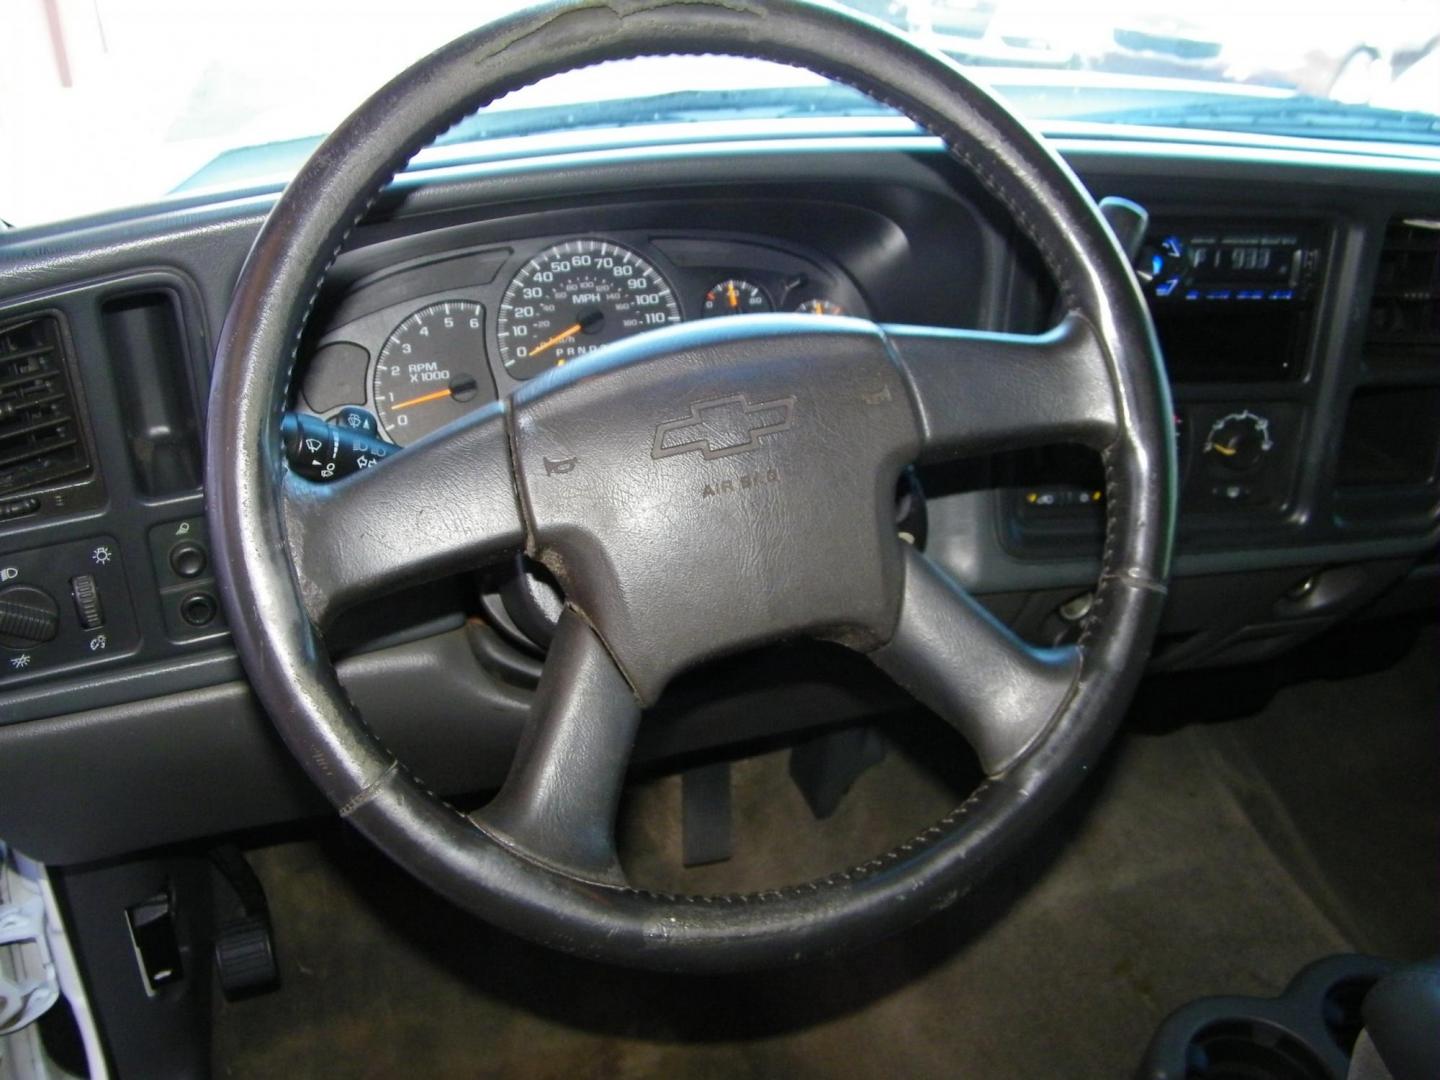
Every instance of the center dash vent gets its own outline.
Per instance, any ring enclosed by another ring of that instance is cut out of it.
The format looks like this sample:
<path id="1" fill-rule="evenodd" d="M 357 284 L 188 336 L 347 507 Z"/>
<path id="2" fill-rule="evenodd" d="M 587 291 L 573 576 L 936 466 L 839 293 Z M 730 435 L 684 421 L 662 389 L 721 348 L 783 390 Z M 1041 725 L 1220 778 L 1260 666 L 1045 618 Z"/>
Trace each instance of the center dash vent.
<path id="1" fill-rule="evenodd" d="M 1366 350 L 1374 360 L 1440 360 L 1440 218 L 1412 216 L 1393 219 L 1386 230 L 1371 308 Z"/>
<path id="2" fill-rule="evenodd" d="M 58 320 L 52 316 L 39 316 L 0 326 L 0 496 L 25 493 L 89 470 L 89 464 L 75 400 L 69 380 Z"/>

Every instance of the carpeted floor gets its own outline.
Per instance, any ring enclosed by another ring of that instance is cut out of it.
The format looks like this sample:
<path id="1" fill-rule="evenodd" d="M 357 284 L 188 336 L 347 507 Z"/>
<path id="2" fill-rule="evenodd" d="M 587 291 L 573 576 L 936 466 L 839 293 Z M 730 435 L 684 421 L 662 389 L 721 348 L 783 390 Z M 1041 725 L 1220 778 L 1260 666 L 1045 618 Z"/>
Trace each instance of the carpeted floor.
<path id="1" fill-rule="evenodd" d="M 1220 723 L 1132 726 L 1090 787 L 1033 852 L 960 904 L 906 935 L 840 962 L 760 975 L 706 979 L 652 976 L 580 963 L 527 945 L 457 914 L 335 825 L 311 840 L 266 847 L 251 857 L 271 897 L 285 982 L 278 994 L 216 1007 L 216 1075 L 555 1077 L 1109 1077 L 1129 1074 L 1157 1022 L 1178 1004 L 1211 993 L 1274 994 L 1306 963 L 1333 952 L 1364 948 L 1407 957 L 1435 950 L 1440 923 L 1433 915 L 1440 795 L 1435 741 L 1437 640 L 1432 628 L 1395 668 L 1338 682 L 1308 680 L 1284 689 L 1261 712 Z M 703 890 L 800 879 L 901 838 L 949 805 L 946 784 L 920 765 L 928 749 L 901 731 L 899 749 L 863 777 L 834 818 L 815 823 L 787 779 L 782 753 L 736 767 L 737 857 L 729 865 L 678 870 L 678 784 L 672 777 L 642 784 L 628 801 L 624 834 L 632 876 Z"/>
<path id="2" fill-rule="evenodd" d="M 1299 658 L 1310 678 L 1291 687 L 1258 717 L 1212 726 L 1210 732 L 1228 782 L 1260 829 L 1311 895 L 1361 951 L 1410 959 L 1440 951 L 1440 630 L 1431 625 L 1396 665 L 1380 673 L 1352 674 L 1355 658 L 1342 638 L 1322 643 Z"/>

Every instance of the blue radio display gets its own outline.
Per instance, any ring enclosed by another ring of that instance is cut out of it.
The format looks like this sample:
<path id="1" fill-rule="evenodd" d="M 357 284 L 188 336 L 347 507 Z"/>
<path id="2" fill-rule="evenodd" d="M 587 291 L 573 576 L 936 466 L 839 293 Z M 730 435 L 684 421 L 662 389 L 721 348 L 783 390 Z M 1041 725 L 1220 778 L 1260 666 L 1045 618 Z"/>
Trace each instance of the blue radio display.
<path id="1" fill-rule="evenodd" d="M 1236 239 L 1220 238 L 1208 243 L 1208 238 L 1199 238 L 1186 245 L 1192 280 L 1233 282 L 1252 281 L 1288 282 L 1294 273 L 1298 278 L 1300 249 L 1298 240 L 1292 237 L 1281 240 L 1250 241 L 1246 238 Z"/>
<path id="2" fill-rule="evenodd" d="M 1153 297 L 1159 300 L 1202 301 L 1289 301 L 1302 299 L 1318 265 L 1319 248 L 1314 237 L 1250 228 L 1220 229 L 1192 227 L 1183 231 L 1153 233 L 1143 250 L 1137 266 Z"/>

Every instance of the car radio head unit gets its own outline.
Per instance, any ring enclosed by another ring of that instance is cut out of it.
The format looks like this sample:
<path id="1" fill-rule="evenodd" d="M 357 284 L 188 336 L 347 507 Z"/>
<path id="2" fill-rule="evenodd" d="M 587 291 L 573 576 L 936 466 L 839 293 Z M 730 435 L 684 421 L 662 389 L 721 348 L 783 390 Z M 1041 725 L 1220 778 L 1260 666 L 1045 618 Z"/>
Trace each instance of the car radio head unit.
<path id="1" fill-rule="evenodd" d="M 1189 225 L 1150 234 L 1141 254 L 1140 270 L 1151 298 L 1176 302 L 1292 302 L 1306 298 L 1318 274 L 1320 255 L 1319 239 L 1313 233 L 1269 225 L 1226 227 Z"/>
<path id="2" fill-rule="evenodd" d="M 1324 248 L 1322 227 L 1307 224 L 1260 222 L 1217 224 L 1201 220 L 1161 220 L 1152 227 L 1137 259 L 1137 269 L 1153 315 L 1171 377 L 1178 381 L 1254 381 L 1283 380 L 1299 375 L 1310 338 L 1313 304 L 1321 282 Z"/>

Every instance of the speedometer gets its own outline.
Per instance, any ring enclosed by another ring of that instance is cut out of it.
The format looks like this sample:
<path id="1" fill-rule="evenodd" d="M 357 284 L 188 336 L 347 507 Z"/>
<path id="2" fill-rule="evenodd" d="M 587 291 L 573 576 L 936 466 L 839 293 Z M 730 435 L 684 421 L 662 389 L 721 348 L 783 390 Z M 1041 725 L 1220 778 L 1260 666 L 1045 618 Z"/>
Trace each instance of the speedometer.
<path id="1" fill-rule="evenodd" d="M 523 380 L 575 359 L 602 346 L 658 326 L 681 321 L 675 293 L 654 266 L 633 251 L 611 242 L 594 239 L 576 239 L 553 245 L 529 260 L 516 274 L 505 292 L 498 314 L 496 336 L 503 365 L 512 378 Z"/>

